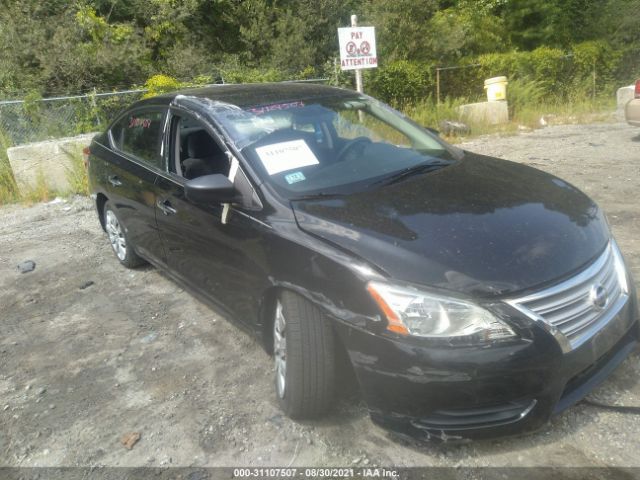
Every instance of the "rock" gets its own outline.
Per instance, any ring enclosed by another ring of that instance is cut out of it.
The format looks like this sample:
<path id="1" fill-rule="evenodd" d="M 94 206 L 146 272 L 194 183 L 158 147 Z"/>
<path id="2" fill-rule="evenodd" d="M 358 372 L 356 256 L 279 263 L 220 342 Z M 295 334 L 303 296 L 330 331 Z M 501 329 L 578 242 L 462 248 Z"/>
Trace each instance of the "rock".
<path id="1" fill-rule="evenodd" d="M 151 332 L 140 340 L 142 344 L 143 343 L 150 343 L 154 341 L 157 337 L 158 336 L 157 332 Z"/>
<path id="2" fill-rule="evenodd" d="M 622 87 L 617 90 L 616 99 L 617 106 L 616 113 L 616 118 L 619 120 L 624 120 L 624 110 L 626 105 L 630 100 L 634 98 L 635 90 L 634 84 L 629 86 Z"/>
<path id="3" fill-rule="evenodd" d="M 46 392 L 46 388 L 44 387 L 42 387 L 38 389 L 38 392 L 37 390 L 38 395 L 42 395 Z"/>
<path id="4" fill-rule="evenodd" d="M 481 124 L 496 125 L 509 122 L 508 105 L 506 101 L 497 101 L 493 102 L 482 102 L 462 105 L 457 108 L 461 119 L 465 121 L 483 123 Z"/>
<path id="5" fill-rule="evenodd" d="M 543 127 L 552 124 L 557 121 L 557 115 L 553 114 L 546 114 L 542 116 L 541 116 L 539 121 L 539 125 Z"/>
<path id="6" fill-rule="evenodd" d="M 30 272 L 34 270 L 36 266 L 35 262 L 31 260 L 26 260 L 17 265 L 18 270 L 22 273 L 26 273 Z"/>
<path id="7" fill-rule="evenodd" d="M 88 280 L 79 286 L 79 289 L 82 290 L 83 290 L 93 285 L 94 285 L 94 281 L 90 280 Z"/>
<path id="8" fill-rule="evenodd" d="M 142 435 L 138 432 L 130 432 L 122 436 L 120 441 L 126 449 L 131 450 L 134 446 L 140 439 Z"/>
<path id="9" fill-rule="evenodd" d="M 445 121 L 440 122 L 439 127 L 442 134 L 449 136 L 466 135 L 470 133 L 470 127 L 464 123 L 459 121 L 443 120 Z"/>

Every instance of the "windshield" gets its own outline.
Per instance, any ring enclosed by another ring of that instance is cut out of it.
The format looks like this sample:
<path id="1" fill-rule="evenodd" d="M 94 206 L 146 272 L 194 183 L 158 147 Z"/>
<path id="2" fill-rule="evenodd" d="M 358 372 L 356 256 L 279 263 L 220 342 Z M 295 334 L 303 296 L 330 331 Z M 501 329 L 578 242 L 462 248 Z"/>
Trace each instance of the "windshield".
<path id="1" fill-rule="evenodd" d="M 368 97 L 356 96 L 352 98 L 331 98 L 303 100 L 284 103 L 218 110 L 217 117 L 262 180 L 273 186 L 284 196 L 291 199 L 314 195 L 346 194 L 378 184 L 387 177 L 393 177 L 422 165 L 435 164 L 442 165 L 454 159 L 444 144 L 388 106 Z"/>

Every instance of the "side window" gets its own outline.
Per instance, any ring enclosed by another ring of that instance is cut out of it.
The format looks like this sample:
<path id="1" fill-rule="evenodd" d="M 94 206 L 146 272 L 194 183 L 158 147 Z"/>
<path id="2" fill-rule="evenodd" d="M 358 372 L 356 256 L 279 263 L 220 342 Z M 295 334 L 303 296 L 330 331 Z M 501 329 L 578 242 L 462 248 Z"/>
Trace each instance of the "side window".
<path id="1" fill-rule="evenodd" d="M 230 167 L 229 160 L 226 154 L 217 142 L 209 133 L 201 122 L 189 116 L 173 116 L 172 121 L 172 137 L 168 170 L 189 180 L 203 175 L 218 174 L 228 175 Z"/>
<path id="2" fill-rule="evenodd" d="M 124 117 L 112 127 L 111 132 L 115 147 L 122 152 L 132 155 L 139 159 L 156 167 L 161 168 L 162 164 L 160 153 L 160 135 L 163 127 L 164 111 L 148 110 L 141 110 L 132 112 Z"/>

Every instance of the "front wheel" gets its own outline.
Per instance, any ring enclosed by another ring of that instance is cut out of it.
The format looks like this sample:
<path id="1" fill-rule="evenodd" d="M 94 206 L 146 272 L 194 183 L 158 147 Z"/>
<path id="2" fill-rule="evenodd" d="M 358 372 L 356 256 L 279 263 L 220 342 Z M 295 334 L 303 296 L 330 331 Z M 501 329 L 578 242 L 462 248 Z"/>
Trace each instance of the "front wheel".
<path id="1" fill-rule="evenodd" d="M 294 419 L 312 418 L 319 416 L 328 410 L 333 400 L 335 377 L 335 359 L 334 336 L 328 320 L 319 309 L 305 299 L 291 292 L 282 292 L 276 303 L 273 325 L 273 338 L 275 365 L 275 385 L 279 404 L 285 414 Z"/>
<path id="2" fill-rule="evenodd" d="M 110 202 L 107 202 L 104 207 L 104 215 L 105 229 L 114 252 L 121 264 L 128 268 L 134 268 L 145 263 L 143 259 L 137 255 L 128 239 L 126 232 Z"/>

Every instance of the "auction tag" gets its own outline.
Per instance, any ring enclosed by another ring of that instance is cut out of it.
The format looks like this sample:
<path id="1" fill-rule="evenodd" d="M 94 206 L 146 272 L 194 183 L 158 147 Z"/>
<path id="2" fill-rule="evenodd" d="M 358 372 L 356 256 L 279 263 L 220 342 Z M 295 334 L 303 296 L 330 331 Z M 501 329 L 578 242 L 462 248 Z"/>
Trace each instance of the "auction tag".
<path id="1" fill-rule="evenodd" d="M 319 164 L 318 160 L 304 140 L 295 140 L 293 141 L 283 142 L 256 148 L 255 150 L 263 164 L 269 175 L 273 175 L 285 171 L 311 165 Z"/>

